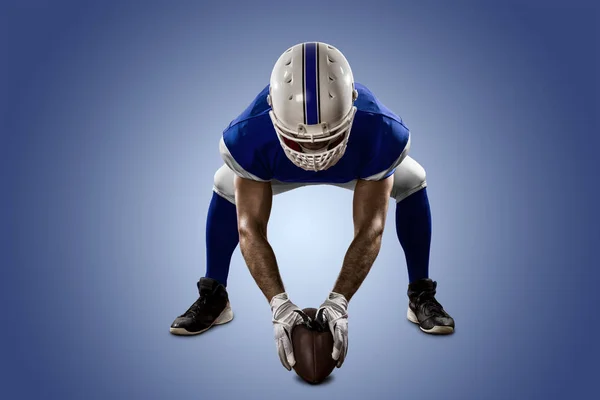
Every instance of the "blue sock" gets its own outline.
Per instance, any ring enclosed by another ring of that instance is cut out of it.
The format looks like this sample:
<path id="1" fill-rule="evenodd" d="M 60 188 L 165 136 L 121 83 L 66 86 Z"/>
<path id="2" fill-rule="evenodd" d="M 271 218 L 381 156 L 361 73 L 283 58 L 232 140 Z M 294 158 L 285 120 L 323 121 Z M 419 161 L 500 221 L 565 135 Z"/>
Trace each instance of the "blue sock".
<path id="1" fill-rule="evenodd" d="M 405 254 L 408 270 L 409 284 L 417 280 L 429 277 L 429 264 L 430 248 L 432 228 L 430 207 L 425 187 L 397 203 L 396 210 L 396 229 L 398 238 Z"/>
<path id="2" fill-rule="evenodd" d="M 213 191 L 213 195 L 208 210 L 206 229 L 206 277 L 216 280 L 227 287 L 227 281 L 232 254 L 237 246 L 239 241 L 237 222 L 236 206 Z"/>

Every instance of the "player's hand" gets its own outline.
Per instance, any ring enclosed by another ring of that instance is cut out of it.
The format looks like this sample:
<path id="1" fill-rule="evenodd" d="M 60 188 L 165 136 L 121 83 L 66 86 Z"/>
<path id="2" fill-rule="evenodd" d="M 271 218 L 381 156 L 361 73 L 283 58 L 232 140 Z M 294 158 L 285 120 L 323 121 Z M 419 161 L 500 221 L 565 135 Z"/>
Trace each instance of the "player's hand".
<path id="1" fill-rule="evenodd" d="M 272 321 L 274 325 L 274 335 L 279 357 L 284 367 L 289 371 L 295 365 L 296 361 L 293 353 L 293 349 L 291 341 L 292 329 L 297 325 L 303 323 L 302 310 L 289 300 L 287 293 L 281 293 L 272 298 L 270 304 L 273 316 Z"/>
<path id="2" fill-rule="evenodd" d="M 348 316 L 347 312 L 348 302 L 342 294 L 331 292 L 325 302 L 317 309 L 316 320 L 319 323 L 327 323 L 334 339 L 334 346 L 332 354 L 332 358 L 337 361 L 336 368 L 340 368 L 346 357 L 348 346 Z"/>

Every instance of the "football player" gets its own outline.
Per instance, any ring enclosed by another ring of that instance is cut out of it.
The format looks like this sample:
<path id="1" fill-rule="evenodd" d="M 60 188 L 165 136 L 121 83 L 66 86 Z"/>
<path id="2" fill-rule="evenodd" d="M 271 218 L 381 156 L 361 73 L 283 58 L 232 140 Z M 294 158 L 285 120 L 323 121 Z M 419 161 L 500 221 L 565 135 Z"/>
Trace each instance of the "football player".
<path id="1" fill-rule="evenodd" d="M 290 300 L 280 276 L 275 255 L 267 239 L 267 227 L 274 195 L 307 185 L 327 184 L 353 190 L 354 238 L 347 251 L 337 280 L 318 310 L 317 318 L 328 325 L 334 337 L 333 357 L 340 368 L 347 354 L 348 332 L 348 303 L 363 282 L 379 252 L 390 197 L 396 200 L 395 220 L 397 236 L 405 255 L 409 277 L 407 318 L 426 333 L 447 334 L 454 332 L 454 321 L 435 298 L 437 283 L 429 278 L 429 261 L 431 234 L 431 217 L 424 169 L 409 156 L 410 132 L 400 117 L 385 107 L 367 87 L 355 82 L 349 63 L 337 48 L 322 42 L 307 42 L 290 47 L 279 57 L 271 73 L 270 82 L 251 103 L 224 131 L 220 141 L 220 152 L 225 164 L 215 173 L 213 193 L 207 215 L 206 236 L 207 255 L 206 275 L 198 281 L 199 298 L 171 324 L 170 332 L 179 335 L 193 335 L 201 333 L 213 326 L 231 321 L 233 316 L 226 289 L 231 256 L 238 244 L 251 274 L 270 305 L 278 355 L 284 367 L 289 370 L 296 364 L 290 340 L 292 328 L 303 321 L 300 309 Z"/>

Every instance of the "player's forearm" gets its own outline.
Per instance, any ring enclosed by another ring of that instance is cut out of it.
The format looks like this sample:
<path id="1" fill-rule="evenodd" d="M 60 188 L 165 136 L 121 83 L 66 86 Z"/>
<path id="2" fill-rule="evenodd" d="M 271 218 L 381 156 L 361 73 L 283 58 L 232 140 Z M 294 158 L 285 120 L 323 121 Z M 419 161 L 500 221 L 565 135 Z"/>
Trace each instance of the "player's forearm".
<path id="1" fill-rule="evenodd" d="M 272 297 L 285 291 L 284 286 L 278 268 L 275 255 L 265 235 L 255 230 L 240 229 L 240 248 L 250 272 L 258 286 L 269 302 Z"/>
<path id="2" fill-rule="evenodd" d="M 356 235 L 348 250 L 344 259 L 343 265 L 337 280 L 333 289 L 334 292 L 342 294 L 349 301 L 361 285 L 368 274 L 380 250 L 383 231 L 383 229 L 378 230 L 372 230 L 360 232 Z"/>

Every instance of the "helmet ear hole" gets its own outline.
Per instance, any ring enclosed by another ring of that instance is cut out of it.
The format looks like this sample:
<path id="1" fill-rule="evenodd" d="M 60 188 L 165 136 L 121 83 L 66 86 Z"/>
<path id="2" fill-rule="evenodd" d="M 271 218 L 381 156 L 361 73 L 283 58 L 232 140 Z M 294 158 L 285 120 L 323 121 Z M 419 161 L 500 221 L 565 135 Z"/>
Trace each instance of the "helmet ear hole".
<path id="1" fill-rule="evenodd" d="M 271 98 L 270 94 L 268 94 L 266 99 L 269 106 L 272 106 Z"/>
<path id="2" fill-rule="evenodd" d="M 358 97 L 358 93 L 356 89 L 353 89 L 352 96 L 353 101 L 356 101 Z"/>

